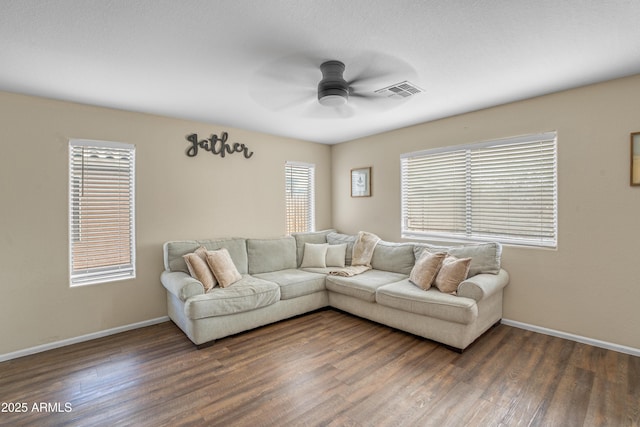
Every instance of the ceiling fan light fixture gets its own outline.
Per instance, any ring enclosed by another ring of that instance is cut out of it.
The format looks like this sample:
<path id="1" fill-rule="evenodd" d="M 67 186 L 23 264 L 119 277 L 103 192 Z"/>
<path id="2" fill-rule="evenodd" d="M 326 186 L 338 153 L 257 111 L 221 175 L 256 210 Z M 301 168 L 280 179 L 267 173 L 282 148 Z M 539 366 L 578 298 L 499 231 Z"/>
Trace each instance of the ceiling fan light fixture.
<path id="1" fill-rule="evenodd" d="M 326 106 L 341 106 L 346 104 L 348 99 L 348 94 L 344 94 L 342 91 L 338 93 L 326 93 L 321 97 L 319 96 L 318 100 L 321 105 Z"/>

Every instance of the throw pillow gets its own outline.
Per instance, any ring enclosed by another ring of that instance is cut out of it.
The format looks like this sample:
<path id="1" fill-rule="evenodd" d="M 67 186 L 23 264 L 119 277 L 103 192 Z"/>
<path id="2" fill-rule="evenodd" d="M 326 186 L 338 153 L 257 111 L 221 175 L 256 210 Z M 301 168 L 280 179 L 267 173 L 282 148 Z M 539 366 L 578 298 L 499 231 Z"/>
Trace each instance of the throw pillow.
<path id="1" fill-rule="evenodd" d="M 326 258 L 326 267 L 345 267 L 346 263 L 346 257 L 347 243 L 335 245 L 328 245 L 327 249 Z"/>
<path id="2" fill-rule="evenodd" d="M 435 285 L 441 292 L 456 295 L 459 284 L 467 278 L 471 264 L 471 258 L 457 258 L 453 256 L 447 256 L 443 261 L 440 269 L 435 279 Z"/>
<path id="3" fill-rule="evenodd" d="M 345 256 L 345 265 L 348 266 L 352 264 L 352 258 L 353 246 L 357 237 L 358 236 L 352 235 L 348 235 L 335 232 L 330 232 L 332 233 L 327 234 L 326 241 L 331 245 L 346 243 L 347 244 L 347 248 Z"/>
<path id="4" fill-rule="evenodd" d="M 217 285 L 216 279 L 206 261 L 207 248 L 201 246 L 192 253 L 182 255 L 187 265 L 188 270 L 191 276 L 199 281 L 203 284 L 205 292 L 207 292 L 212 289 Z"/>
<path id="5" fill-rule="evenodd" d="M 303 258 L 301 266 L 303 268 L 307 267 L 322 268 L 326 268 L 326 258 L 327 250 L 329 245 L 326 243 L 319 244 L 305 243 L 304 247 L 304 251 Z"/>
<path id="6" fill-rule="evenodd" d="M 222 288 L 228 287 L 242 278 L 231 258 L 229 251 L 225 248 L 212 251 L 207 251 L 206 259 L 208 264 L 216 278 Z"/>
<path id="7" fill-rule="evenodd" d="M 352 261 L 351 266 L 371 266 L 370 264 L 375 247 L 380 240 L 380 238 L 374 234 L 367 232 L 360 231 L 357 237 L 353 247 Z"/>
<path id="8" fill-rule="evenodd" d="M 446 253 L 431 253 L 425 252 L 416 262 L 410 274 L 409 280 L 424 290 L 428 290 L 431 286 L 439 271 L 446 256 Z"/>

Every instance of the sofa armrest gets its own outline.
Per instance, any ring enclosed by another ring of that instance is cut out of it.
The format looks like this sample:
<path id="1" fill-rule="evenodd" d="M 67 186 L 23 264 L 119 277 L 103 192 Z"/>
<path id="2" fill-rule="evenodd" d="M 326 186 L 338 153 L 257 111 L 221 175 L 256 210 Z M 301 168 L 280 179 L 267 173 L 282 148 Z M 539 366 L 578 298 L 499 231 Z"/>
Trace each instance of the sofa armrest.
<path id="1" fill-rule="evenodd" d="M 498 274 L 479 274 L 471 277 L 465 280 L 459 285 L 457 293 L 458 296 L 467 297 L 479 301 L 497 292 L 501 292 L 504 287 L 509 283 L 509 275 L 505 270 L 501 269 Z"/>
<path id="2" fill-rule="evenodd" d="M 202 283 L 184 272 L 177 271 L 173 272 L 166 270 L 161 273 L 161 282 L 166 289 L 181 300 L 184 301 L 189 298 L 196 295 L 204 294 L 204 287 Z"/>

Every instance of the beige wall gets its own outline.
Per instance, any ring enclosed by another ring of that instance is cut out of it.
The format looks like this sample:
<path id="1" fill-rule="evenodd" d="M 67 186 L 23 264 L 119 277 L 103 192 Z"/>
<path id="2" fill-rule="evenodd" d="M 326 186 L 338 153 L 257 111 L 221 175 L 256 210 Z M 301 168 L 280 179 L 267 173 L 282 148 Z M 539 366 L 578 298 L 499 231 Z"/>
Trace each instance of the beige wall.
<path id="1" fill-rule="evenodd" d="M 335 227 L 345 232 L 370 230 L 389 240 L 400 240 L 399 154 L 416 150 L 552 130 L 559 131 L 559 245 L 557 250 L 505 247 L 503 261 L 513 278 L 505 293 L 504 318 L 640 349 L 640 309 L 640 264 L 638 260 L 640 188 L 629 186 L 629 132 L 640 131 L 640 76 L 622 79 L 428 123 L 330 147 L 221 126 L 61 102 L 0 92 L 0 293 L 0 355 L 44 344 L 166 316 L 165 296 L 158 279 L 162 269 L 161 246 L 165 240 L 240 235 L 260 238 L 284 234 L 283 165 L 287 159 L 317 164 L 317 229 Z M 129 142 L 137 146 L 137 279 L 72 289 L 68 288 L 67 197 L 67 144 L 71 137 Z M 202 136 L 227 131 L 231 140 L 247 144 L 255 153 L 249 161 L 237 154 L 222 159 L 207 152 L 188 159 L 185 136 L 195 132 Z M 371 165 L 373 197 L 352 199 L 349 195 L 349 169 Z"/>
<path id="2" fill-rule="evenodd" d="M 325 228 L 331 226 L 330 167 L 330 147 L 221 126 L 49 100 L 0 92 L 0 261 L 0 355 L 28 348 L 166 316 L 166 299 L 158 278 L 162 269 L 162 244 L 165 240 L 232 236 L 269 237 L 284 235 L 284 165 L 286 160 L 302 161 L 316 164 L 317 228 Z M 68 142 L 69 138 L 79 138 L 118 141 L 136 144 L 137 279 L 70 289 L 68 275 Z M 192 132 L 204 137 L 227 130 L 231 141 L 246 144 L 255 154 L 249 160 L 236 153 L 223 158 L 203 151 L 194 159 L 184 155 L 188 145 L 184 137 Z"/>
<path id="3" fill-rule="evenodd" d="M 389 240 L 400 240 L 400 154 L 423 149 L 476 142 L 490 139 L 558 130 L 559 220 L 559 242 L 557 251 L 509 246 L 504 248 L 503 265 L 511 273 L 511 282 L 505 292 L 504 318 L 616 344 L 640 349 L 640 309 L 640 188 L 629 186 L 629 133 L 640 130 L 640 75 L 435 121 L 338 145 L 332 147 L 333 187 L 333 227 L 345 232 L 372 231 Z M 372 165 L 372 197 L 351 199 L 349 195 L 349 169 Z"/>

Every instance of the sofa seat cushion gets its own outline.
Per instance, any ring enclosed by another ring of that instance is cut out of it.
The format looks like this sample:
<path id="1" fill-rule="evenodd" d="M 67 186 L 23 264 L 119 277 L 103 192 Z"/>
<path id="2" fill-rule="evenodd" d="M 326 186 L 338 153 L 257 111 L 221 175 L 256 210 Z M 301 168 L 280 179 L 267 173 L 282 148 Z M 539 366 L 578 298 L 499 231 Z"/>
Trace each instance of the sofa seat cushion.
<path id="1" fill-rule="evenodd" d="M 280 298 L 280 287 L 276 283 L 248 275 L 244 275 L 241 279 L 225 289 L 217 287 L 204 294 L 191 297 L 185 301 L 185 315 L 190 319 L 194 320 L 202 318 L 221 316 L 250 311 L 276 303 Z"/>
<path id="2" fill-rule="evenodd" d="M 326 276 L 326 286 L 328 290 L 338 293 L 350 296 L 371 302 L 375 302 L 376 295 L 376 291 L 379 287 L 405 279 L 408 275 L 380 270 L 369 270 L 364 273 L 349 277 L 335 276 Z"/>
<path id="3" fill-rule="evenodd" d="M 382 305 L 400 310 L 462 324 L 471 324 L 476 320 L 478 313 L 477 305 L 474 299 L 462 297 L 444 293 L 433 287 L 426 291 L 413 284 L 407 279 L 379 287 L 376 292 L 376 302 Z"/>
<path id="4" fill-rule="evenodd" d="M 325 275 L 296 269 L 288 269 L 274 272 L 258 274 L 254 276 L 280 285 L 280 299 L 285 300 L 290 299 L 326 290 L 325 281 Z"/>

